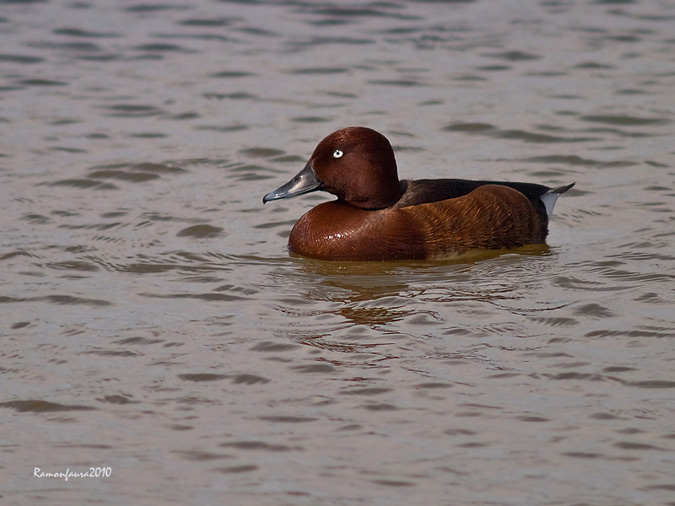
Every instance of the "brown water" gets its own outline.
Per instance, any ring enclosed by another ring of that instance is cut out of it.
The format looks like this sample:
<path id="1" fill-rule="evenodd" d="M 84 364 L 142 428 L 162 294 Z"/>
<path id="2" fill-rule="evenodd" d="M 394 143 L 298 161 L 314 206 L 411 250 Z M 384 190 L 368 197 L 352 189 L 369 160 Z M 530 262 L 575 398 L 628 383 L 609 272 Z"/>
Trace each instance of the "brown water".
<path id="1" fill-rule="evenodd" d="M 0 1 L 0 315 L 0 497 L 2 504 L 399 505 L 674 505 L 675 496 L 675 3 L 667 1 L 338 2 L 134 1 Z M 357 123 L 385 132 L 396 148 L 401 177 L 468 177 L 578 185 L 558 202 L 547 247 L 453 263 L 332 264 L 291 257 L 284 247 L 294 220 L 326 197 L 317 194 L 262 206 L 261 197 L 297 173 L 323 135 Z M 88 472 L 90 467 L 109 468 L 109 477 L 36 477 L 35 467 L 46 473 Z"/>

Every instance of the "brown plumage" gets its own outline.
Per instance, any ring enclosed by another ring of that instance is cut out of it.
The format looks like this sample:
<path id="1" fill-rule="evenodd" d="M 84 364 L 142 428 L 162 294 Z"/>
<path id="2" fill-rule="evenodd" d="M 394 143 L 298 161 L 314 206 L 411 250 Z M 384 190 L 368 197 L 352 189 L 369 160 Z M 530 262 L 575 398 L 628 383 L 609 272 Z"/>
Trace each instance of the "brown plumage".
<path id="1" fill-rule="evenodd" d="M 379 260 L 432 259 L 454 257 L 475 249 L 504 249 L 544 242 L 548 231 L 548 218 L 558 195 L 569 189 L 571 185 L 552 190 L 546 186 L 528 183 L 504 183 L 450 179 L 438 180 L 399 181 L 393 151 L 387 139 L 373 130 L 362 127 L 350 127 L 331 134 L 318 145 L 305 168 L 290 182 L 265 196 L 264 202 L 322 189 L 337 196 L 338 200 L 318 205 L 299 219 L 289 236 L 289 248 L 292 252 L 309 257 L 327 260 Z"/>

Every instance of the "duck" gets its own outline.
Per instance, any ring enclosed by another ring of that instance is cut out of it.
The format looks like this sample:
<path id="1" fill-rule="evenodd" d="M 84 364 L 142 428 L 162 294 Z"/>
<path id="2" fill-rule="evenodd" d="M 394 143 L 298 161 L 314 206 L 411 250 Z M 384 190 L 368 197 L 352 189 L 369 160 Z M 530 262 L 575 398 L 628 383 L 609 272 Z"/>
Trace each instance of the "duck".
<path id="1" fill-rule="evenodd" d="M 573 187 L 575 183 L 554 188 L 534 183 L 455 179 L 434 179 L 400 180 L 393 148 L 385 135 L 365 126 L 352 126 L 335 131 L 319 142 L 304 168 L 288 182 L 263 196 L 263 203 L 324 190 L 338 199 L 319 204 L 303 215 L 294 225 L 288 238 L 288 249 L 294 254 L 318 260 L 341 261 L 431 260 L 456 258 L 478 250 L 507 250 L 531 244 L 544 244 L 548 233 L 548 224 L 558 197 Z"/>

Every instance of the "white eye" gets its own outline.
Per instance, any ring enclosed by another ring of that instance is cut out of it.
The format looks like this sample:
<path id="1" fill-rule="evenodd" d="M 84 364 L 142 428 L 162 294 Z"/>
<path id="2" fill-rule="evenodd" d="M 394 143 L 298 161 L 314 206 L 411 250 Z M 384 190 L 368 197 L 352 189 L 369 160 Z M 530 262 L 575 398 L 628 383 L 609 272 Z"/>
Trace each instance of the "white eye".
<path id="1" fill-rule="evenodd" d="M 341 158 L 343 155 L 344 154 L 342 150 L 336 149 L 333 154 L 333 157 L 337 159 L 337 158 Z"/>

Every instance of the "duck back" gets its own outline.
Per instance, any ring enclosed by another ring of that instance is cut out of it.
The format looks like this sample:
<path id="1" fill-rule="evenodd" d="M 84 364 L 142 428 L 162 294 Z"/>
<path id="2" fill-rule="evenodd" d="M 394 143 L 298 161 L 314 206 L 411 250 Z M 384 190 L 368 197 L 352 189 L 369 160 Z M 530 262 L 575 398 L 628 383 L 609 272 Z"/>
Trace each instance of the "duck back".
<path id="1" fill-rule="evenodd" d="M 489 185 L 500 185 L 515 189 L 527 197 L 533 204 L 543 195 L 549 191 L 549 187 L 542 185 L 530 183 L 456 179 L 421 179 L 417 180 L 402 180 L 403 194 L 401 198 L 394 206 L 398 208 L 461 197 L 468 194 L 480 186 Z"/>

